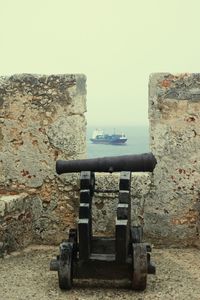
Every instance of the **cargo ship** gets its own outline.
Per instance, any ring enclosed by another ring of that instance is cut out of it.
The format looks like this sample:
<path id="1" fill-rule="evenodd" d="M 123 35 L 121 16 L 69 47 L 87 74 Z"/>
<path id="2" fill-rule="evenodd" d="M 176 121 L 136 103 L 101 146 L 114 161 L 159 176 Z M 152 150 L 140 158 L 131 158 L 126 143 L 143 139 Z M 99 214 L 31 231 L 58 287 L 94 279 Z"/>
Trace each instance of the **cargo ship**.
<path id="1" fill-rule="evenodd" d="M 125 144 L 127 142 L 127 138 L 124 133 L 117 133 L 109 134 L 105 134 L 103 130 L 99 129 L 96 129 L 93 133 L 92 138 L 90 138 L 90 141 L 95 144 L 103 144 L 120 145 Z"/>

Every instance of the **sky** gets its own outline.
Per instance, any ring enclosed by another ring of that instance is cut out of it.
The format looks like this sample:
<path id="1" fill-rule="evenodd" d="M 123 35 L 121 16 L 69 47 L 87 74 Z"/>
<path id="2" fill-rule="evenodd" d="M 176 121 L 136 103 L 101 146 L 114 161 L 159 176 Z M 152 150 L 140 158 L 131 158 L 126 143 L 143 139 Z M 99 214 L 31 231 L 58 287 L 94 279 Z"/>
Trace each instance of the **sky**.
<path id="1" fill-rule="evenodd" d="M 169 72 L 173 73 L 200 72 L 200 0 L 194 0 L 46 0 L 0 0 L 0 75 L 9 75 L 17 73 L 54 74 L 84 73 L 87 77 L 87 111 L 86 116 L 88 125 L 103 126 L 129 126 L 148 125 L 148 83 L 150 74 L 156 72 Z"/>

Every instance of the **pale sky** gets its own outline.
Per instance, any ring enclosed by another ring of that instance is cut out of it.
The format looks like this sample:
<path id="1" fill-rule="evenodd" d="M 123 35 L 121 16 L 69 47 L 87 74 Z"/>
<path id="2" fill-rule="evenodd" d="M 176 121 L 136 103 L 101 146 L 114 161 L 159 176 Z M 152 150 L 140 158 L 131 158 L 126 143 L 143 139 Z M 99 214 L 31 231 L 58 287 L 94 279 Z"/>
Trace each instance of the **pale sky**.
<path id="1" fill-rule="evenodd" d="M 148 82 L 149 74 L 155 72 L 170 72 L 174 73 L 193 72 L 200 72 L 200 0 L 50 0 L 0 0 L 0 75 L 8 75 L 18 73 L 56 74 L 71 73 L 84 73 L 87 77 L 87 116 L 88 125 L 109 125 L 113 126 L 122 125 L 148 125 Z"/>

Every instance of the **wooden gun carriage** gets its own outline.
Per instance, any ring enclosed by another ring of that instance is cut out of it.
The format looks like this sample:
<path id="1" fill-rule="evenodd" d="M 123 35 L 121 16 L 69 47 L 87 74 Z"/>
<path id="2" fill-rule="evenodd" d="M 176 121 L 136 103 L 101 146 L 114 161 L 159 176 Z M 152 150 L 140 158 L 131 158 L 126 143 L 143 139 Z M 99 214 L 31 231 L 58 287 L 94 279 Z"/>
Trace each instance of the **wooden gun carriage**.
<path id="1" fill-rule="evenodd" d="M 92 278 L 99 279 L 118 280 L 126 278 L 130 280 L 132 289 L 141 291 L 146 288 L 147 280 L 147 274 L 155 274 L 155 266 L 151 261 L 150 253 L 151 249 L 150 244 L 142 242 L 143 231 L 141 226 L 131 226 L 131 172 L 152 172 L 156 164 L 156 160 L 152 153 L 147 153 L 139 155 L 131 155 L 69 161 L 58 160 L 56 164 L 56 170 L 58 174 L 73 172 L 80 172 L 80 198 L 79 217 L 77 229 L 70 229 L 68 239 L 60 244 L 60 252 L 56 259 L 52 260 L 50 264 L 50 269 L 58 272 L 59 285 L 61 289 L 71 290 L 73 282 L 73 278 L 86 279 Z M 92 200 L 94 193 L 99 192 L 110 193 L 117 192 L 112 190 L 100 190 L 95 189 L 95 172 L 120 172 L 119 189 L 118 191 L 119 199 L 116 212 L 115 237 L 95 237 L 92 233 Z"/>

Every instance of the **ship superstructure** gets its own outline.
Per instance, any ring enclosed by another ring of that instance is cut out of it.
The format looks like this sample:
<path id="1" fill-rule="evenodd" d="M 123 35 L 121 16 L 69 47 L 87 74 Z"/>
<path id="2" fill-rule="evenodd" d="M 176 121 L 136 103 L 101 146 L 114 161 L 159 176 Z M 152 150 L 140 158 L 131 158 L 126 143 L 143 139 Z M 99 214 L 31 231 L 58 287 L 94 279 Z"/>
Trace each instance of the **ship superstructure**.
<path id="1" fill-rule="evenodd" d="M 92 138 L 90 139 L 93 143 L 98 144 L 110 144 L 114 145 L 125 144 L 127 142 L 127 138 L 125 134 L 123 133 L 119 133 L 107 134 L 106 135 L 102 129 L 96 129 L 93 133 Z"/>

